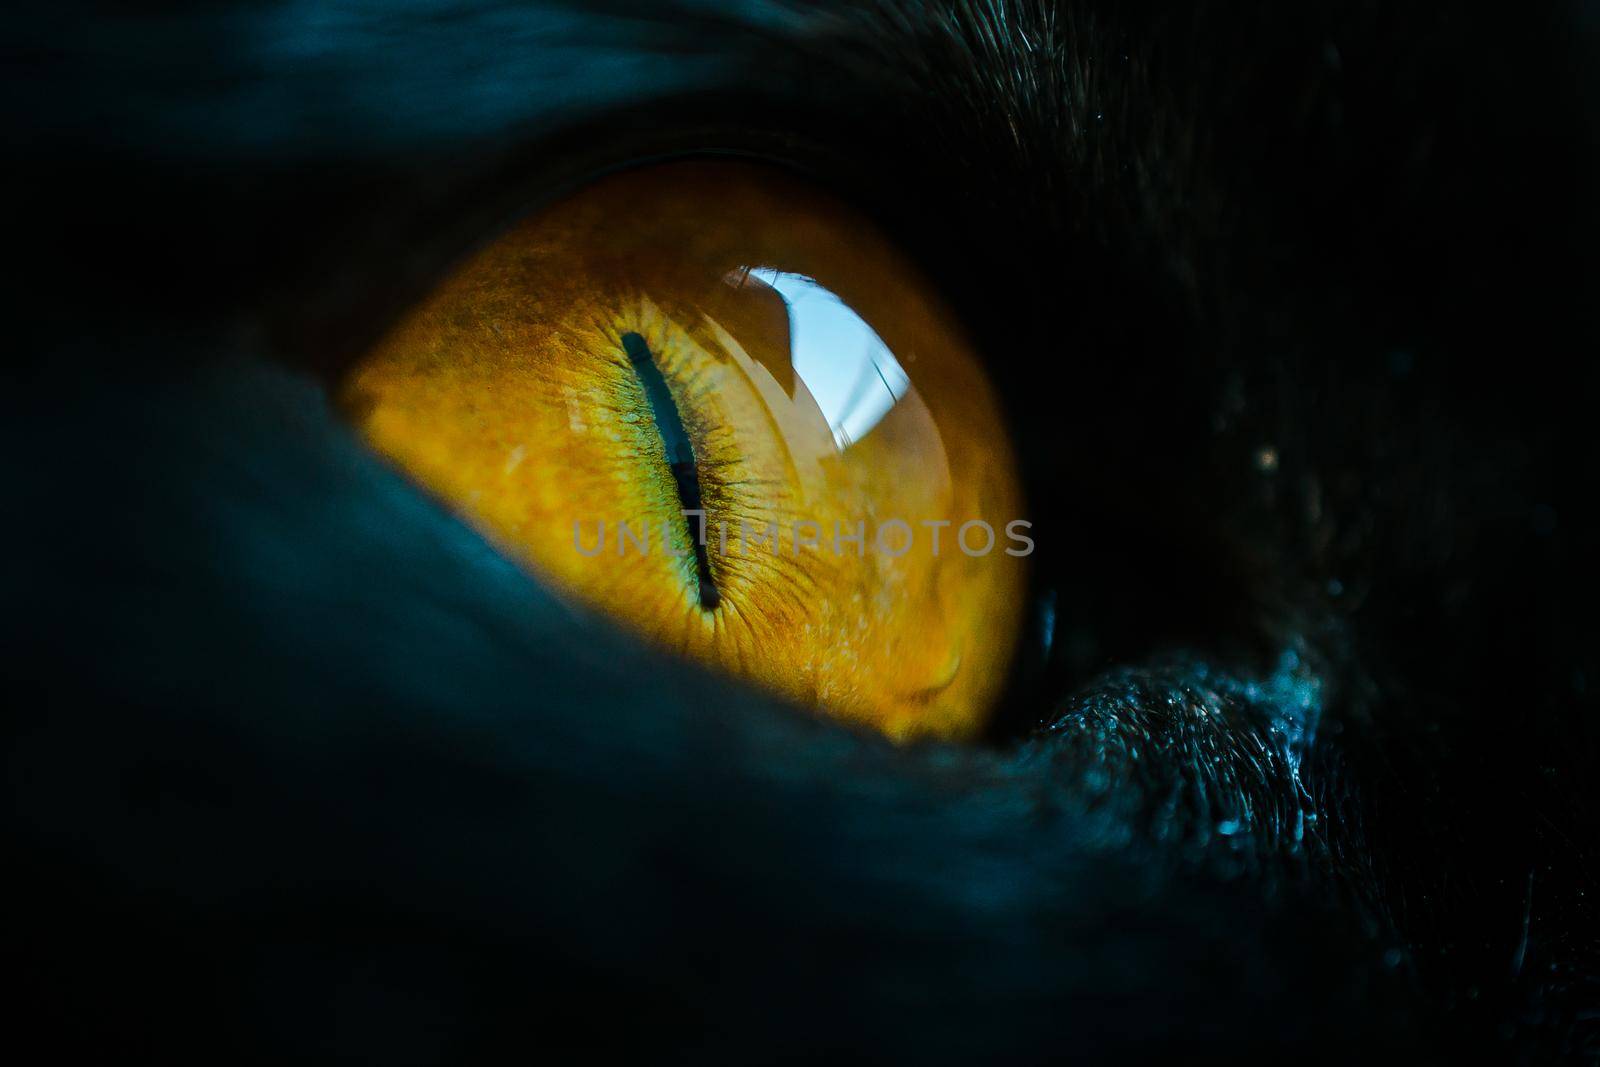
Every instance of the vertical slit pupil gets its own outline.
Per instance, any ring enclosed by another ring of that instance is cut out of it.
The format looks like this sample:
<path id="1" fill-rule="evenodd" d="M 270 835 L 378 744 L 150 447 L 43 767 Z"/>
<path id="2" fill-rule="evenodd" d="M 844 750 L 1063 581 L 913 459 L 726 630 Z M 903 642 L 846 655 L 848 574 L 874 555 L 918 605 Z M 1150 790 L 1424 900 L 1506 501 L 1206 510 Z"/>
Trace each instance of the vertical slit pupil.
<path id="1" fill-rule="evenodd" d="M 699 603 L 703 610 L 709 611 L 719 606 L 720 597 L 711 572 L 706 543 L 706 522 L 693 448 L 670 390 L 644 338 L 636 332 L 627 332 L 620 337 L 624 350 L 645 391 L 658 432 L 662 439 L 682 510 L 702 512 L 700 530 L 689 529 L 697 569 Z"/>

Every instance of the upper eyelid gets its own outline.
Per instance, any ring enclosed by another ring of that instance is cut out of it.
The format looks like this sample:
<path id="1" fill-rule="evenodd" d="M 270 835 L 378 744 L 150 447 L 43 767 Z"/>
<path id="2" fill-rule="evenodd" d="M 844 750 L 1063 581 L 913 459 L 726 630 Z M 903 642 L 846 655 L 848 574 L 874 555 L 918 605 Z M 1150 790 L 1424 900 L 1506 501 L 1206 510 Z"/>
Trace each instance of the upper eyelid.
<path id="1" fill-rule="evenodd" d="M 258 101 L 270 121 L 249 121 L 249 75 L 198 110 L 247 139 L 173 136 L 174 142 L 203 143 L 208 155 L 269 158 L 270 181 L 285 187 L 268 210 L 287 217 L 305 214 L 309 236 L 265 235 L 286 245 L 274 258 L 292 269 L 268 281 L 274 298 L 264 310 L 274 349 L 290 361 L 331 379 L 459 260 L 517 218 L 612 168 L 678 155 L 738 153 L 813 173 L 871 213 L 903 211 L 903 226 L 882 218 L 892 237 L 921 238 L 916 220 L 938 209 L 939 195 L 929 194 L 926 211 L 904 204 L 927 179 L 928 163 L 881 150 L 891 133 L 897 145 L 935 142 L 934 129 L 957 103 L 936 92 L 923 95 L 917 108 L 876 114 L 918 84 L 919 48 L 931 42 L 895 40 L 903 32 L 868 9 L 800 18 L 785 4 L 663 6 L 647 17 L 617 17 L 617 5 L 584 14 L 563 3 L 519 10 L 455 11 L 424 35 L 394 32 L 401 21 L 365 9 L 310 23 L 301 13 L 261 11 L 237 18 L 233 46 L 216 49 L 240 70 L 298 69 L 294 99 Z M 844 59 L 830 58 L 830 37 L 850 38 Z M 315 157 L 315 174 L 298 173 L 305 156 Z M 927 248 L 906 247 L 916 258 L 932 260 Z"/>
<path id="2" fill-rule="evenodd" d="M 630 140 L 604 130 L 579 130 L 556 138 L 529 141 L 516 153 L 523 163 L 513 163 L 472 182 L 440 190 L 430 198 L 416 187 L 427 182 L 426 173 L 409 175 L 402 187 L 389 189 L 393 202 L 371 204 L 356 218 L 342 220 L 346 233 L 313 240 L 307 268 L 269 308 L 268 332 L 281 356 L 328 381 L 335 380 L 378 334 L 422 296 L 458 262 L 523 217 L 608 172 L 666 159 L 755 152 L 719 146 L 737 142 L 736 137 L 698 131 L 675 151 L 666 149 L 673 135 L 658 128 L 646 144 L 632 149 Z M 786 161 L 775 156 L 768 161 L 784 166 Z"/>
<path id="3" fill-rule="evenodd" d="M 454 159 L 443 167 L 450 177 L 434 182 L 423 167 L 368 192 L 352 218 L 338 212 L 349 205 L 337 196 L 333 232 L 318 239 L 309 266 L 275 302 L 268 329 L 285 359 L 331 382 L 389 325 L 460 261 L 520 219 L 611 172 L 681 159 L 732 158 L 762 163 L 799 174 L 884 222 L 869 190 L 879 164 L 863 158 L 846 134 L 836 140 L 786 125 L 783 117 L 720 98 L 695 97 L 660 101 L 541 139 L 529 139 L 480 177 L 461 181 L 479 165 Z"/>
<path id="4" fill-rule="evenodd" d="M 52 36 L 52 63 L 29 68 L 30 96 L 42 104 L 18 117 L 41 125 L 40 142 L 70 149 L 75 138 L 93 136 L 96 159 L 108 153 L 152 189 L 184 189 L 183 201 L 211 209 L 144 225 L 170 246 L 195 245 L 210 259 L 221 258 L 211 246 L 227 244 L 227 270 L 195 268 L 204 288 L 262 323 L 279 358 L 318 371 L 336 367 L 459 258 L 516 217 L 606 168 L 683 151 L 740 151 L 790 161 L 810 151 L 782 117 L 760 127 L 767 108 L 806 105 L 800 78 L 779 77 L 771 56 L 786 51 L 785 20 L 742 15 L 751 5 L 660 4 L 648 17 L 618 17 L 623 5 L 561 3 L 534 6 L 454 4 L 432 17 L 403 16 L 381 5 L 229 7 L 164 16 L 90 18 Z M 85 227 L 101 211 L 117 230 L 134 228 L 114 207 L 116 190 L 84 204 Z M 94 101 L 97 123 L 64 122 L 50 101 Z M 185 60 L 159 69 L 138 57 L 178 54 Z"/>

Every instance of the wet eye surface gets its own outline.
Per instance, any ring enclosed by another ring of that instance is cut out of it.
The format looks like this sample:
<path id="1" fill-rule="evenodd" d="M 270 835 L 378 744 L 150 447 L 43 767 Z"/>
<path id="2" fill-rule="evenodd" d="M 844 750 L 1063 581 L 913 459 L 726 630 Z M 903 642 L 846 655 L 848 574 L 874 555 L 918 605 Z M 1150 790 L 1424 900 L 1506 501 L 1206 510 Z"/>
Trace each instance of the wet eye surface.
<path id="1" fill-rule="evenodd" d="M 606 614 L 655 643 L 829 714 L 876 727 L 893 737 L 968 737 L 980 728 L 1003 684 L 1016 637 L 1031 541 L 1005 425 L 981 366 L 926 282 L 864 218 L 781 171 L 733 163 L 670 163 L 610 176 L 543 210 L 480 251 L 398 324 L 341 382 L 340 403 L 369 443 L 563 595 Z"/>

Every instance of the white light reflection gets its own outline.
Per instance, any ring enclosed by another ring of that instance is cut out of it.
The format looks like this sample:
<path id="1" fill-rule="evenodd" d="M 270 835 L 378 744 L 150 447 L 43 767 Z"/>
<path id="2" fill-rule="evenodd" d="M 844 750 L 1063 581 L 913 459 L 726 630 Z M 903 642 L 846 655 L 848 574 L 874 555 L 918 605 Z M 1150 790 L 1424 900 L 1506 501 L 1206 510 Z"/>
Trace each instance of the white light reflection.
<path id="1" fill-rule="evenodd" d="M 778 291 L 788 306 L 793 371 L 817 401 L 841 451 L 863 438 L 909 390 L 909 377 L 872 327 L 830 291 L 803 275 L 756 267 L 748 273 Z"/>

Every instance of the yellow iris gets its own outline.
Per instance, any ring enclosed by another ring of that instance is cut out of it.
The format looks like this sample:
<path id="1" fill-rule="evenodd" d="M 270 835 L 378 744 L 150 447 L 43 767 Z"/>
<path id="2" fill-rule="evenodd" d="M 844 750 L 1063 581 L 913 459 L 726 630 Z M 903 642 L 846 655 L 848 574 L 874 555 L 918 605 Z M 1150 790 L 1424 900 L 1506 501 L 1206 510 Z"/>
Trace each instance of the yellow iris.
<path id="1" fill-rule="evenodd" d="M 473 256 L 353 369 L 343 384 L 341 401 L 368 441 L 563 594 L 602 611 L 661 645 L 844 719 L 870 724 L 893 736 L 970 737 L 981 725 L 1003 682 L 1019 620 L 1028 539 L 1011 452 L 989 384 L 953 322 L 909 265 L 857 215 L 782 174 L 748 165 L 680 162 L 604 178 L 531 218 Z"/>

